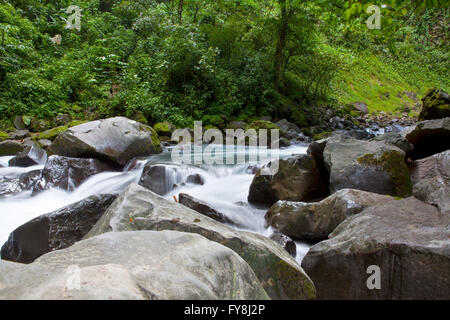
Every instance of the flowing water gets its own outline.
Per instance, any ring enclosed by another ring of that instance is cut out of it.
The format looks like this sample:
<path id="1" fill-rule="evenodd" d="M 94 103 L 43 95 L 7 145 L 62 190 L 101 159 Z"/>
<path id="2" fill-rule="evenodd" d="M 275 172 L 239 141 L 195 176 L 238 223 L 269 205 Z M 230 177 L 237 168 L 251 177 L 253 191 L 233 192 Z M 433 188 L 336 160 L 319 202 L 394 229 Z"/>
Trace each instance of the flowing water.
<path id="1" fill-rule="evenodd" d="M 138 182 L 146 162 L 169 165 L 166 175 L 166 179 L 168 186 L 178 185 L 175 189 L 163 196 L 172 202 L 181 193 L 186 193 L 206 202 L 238 224 L 244 230 L 268 236 L 274 232 L 271 228 L 266 228 L 264 218 L 267 208 L 259 207 L 248 204 L 247 199 L 249 188 L 254 175 L 248 167 L 254 165 L 260 166 L 275 158 L 285 158 L 306 152 L 306 147 L 297 145 L 276 151 L 264 149 L 261 155 L 261 149 L 242 147 L 237 147 L 233 150 L 229 150 L 223 147 L 215 154 L 224 159 L 228 156 L 245 156 L 245 161 L 238 164 L 200 164 L 196 165 L 174 164 L 171 155 L 173 150 L 168 149 L 164 153 L 140 160 L 132 170 L 121 172 L 106 172 L 98 174 L 92 177 L 72 192 L 66 192 L 61 190 L 51 189 L 32 197 L 30 191 L 25 191 L 16 195 L 0 199 L 0 245 L 6 241 L 10 233 L 17 227 L 38 216 L 55 210 L 78 201 L 95 194 L 120 192 L 126 188 L 129 184 Z M 26 168 L 7 167 L 8 161 L 11 157 L 0 157 L 0 164 L 6 167 L 0 168 L 0 180 L 15 178 L 24 173 L 43 168 L 43 165 Z M 188 184 L 186 178 L 193 173 L 203 176 L 204 185 Z M 299 263 L 309 249 L 308 245 L 297 242 L 297 259 Z M 193 159 L 202 154 L 202 150 L 193 152 Z"/>

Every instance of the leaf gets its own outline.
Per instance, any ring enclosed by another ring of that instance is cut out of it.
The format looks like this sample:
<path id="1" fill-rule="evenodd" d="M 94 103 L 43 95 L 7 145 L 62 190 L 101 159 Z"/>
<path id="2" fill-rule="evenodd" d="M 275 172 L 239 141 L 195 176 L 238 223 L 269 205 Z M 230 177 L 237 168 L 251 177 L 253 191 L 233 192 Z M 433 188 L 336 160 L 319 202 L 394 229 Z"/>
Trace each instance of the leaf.
<path id="1" fill-rule="evenodd" d="M 31 123 L 32 118 L 28 116 L 23 116 L 22 121 L 23 119 L 24 124 L 27 126 L 29 126 Z"/>

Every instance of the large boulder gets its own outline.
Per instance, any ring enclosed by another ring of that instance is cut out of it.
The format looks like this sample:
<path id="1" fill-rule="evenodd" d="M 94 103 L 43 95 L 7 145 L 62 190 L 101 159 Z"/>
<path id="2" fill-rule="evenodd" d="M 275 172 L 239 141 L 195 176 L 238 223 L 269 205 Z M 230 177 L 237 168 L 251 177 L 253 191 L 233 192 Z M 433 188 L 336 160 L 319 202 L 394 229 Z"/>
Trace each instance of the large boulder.
<path id="1" fill-rule="evenodd" d="M 448 299 L 450 295 L 450 215 L 443 215 L 437 209 L 414 198 L 409 198 L 398 201 L 393 201 L 368 208 L 361 213 L 346 220 L 330 235 L 330 240 L 321 242 L 312 247 L 301 264 L 314 281 L 319 299 Z M 376 274 L 378 267 L 380 284 L 377 288 Z"/>
<path id="2" fill-rule="evenodd" d="M 414 149 L 408 153 L 408 156 L 415 160 L 418 159 L 422 159 L 447 150 L 450 149 L 450 117 L 448 117 L 443 119 L 424 121 L 417 124 L 402 131 L 401 135 L 405 137 L 408 141 L 414 145 Z"/>
<path id="3" fill-rule="evenodd" d="M 359 213 L 368 207 L 395 200 L 394 198 L 358 190 L 347 189 L 343 189 L 320 202 L 312 203 L 281 201 L 277 202 L 267 213 L 265 217 L 268 224 L 282 233 L 296 239 L 317 241 L 327 239 L 329 234 L 342 222 L 349 217 Z"/>
<path id="4" fill-rule="evenodd" d="M 1 250 L 1 256 L 2 260 L 6 260 L 23 263 L 30 263 L 42 255 L 52 251 L 67 248 L 83 238 L 91 229 L 115 199 L 116 195 L 104 194 L 106 195 L 93 196 L 48 214 L 43 215 L 36 218 L 19 227 L 11 233 L 8 240 L 3 246 Z"/>
<path id="5" fill-rule="evenodd" d="M 428 91 L 425 95 L 422 100 L 423 104 L 422 109 L 419 115 L 419 121 L 439 119 L 443 118 L 450 117 L 450 97 L 447 93 L 442 90 L 436 89 L 435 88 Z"/>
<path id="6" fill-rule="evenodd" d="M 224 214 L 218 211 L 205 202 L 195 198 L 189 195 L 184 193 L 180 193 L 178 199 L 179 203 L 193 210 L 211 218 L 219 222 L 233 225 L 235 223 Z"/>
<path id="7" fill-rule="evenodd" d="M 171 230 L 196 233 L 230 248 L 240 255 L 252 268 L 269 296 L 273 299 L 309 299 L 315 296 L 313 284 L 295 260 L 280 246 L 273 241 L 260 235 L 242 231 L 238 231 L 175 202 L 170 202 L 145 188 L 132 183 L 118 198 L 110 207 L 85 238 L 89 238 L 107 232 L 115 232 L 133 230 Z"/>
<path id="8" fill-rule="evenodd" d="M 412 186 L 409 175 L 409 172 L 405 162 L 405 152 L 399 148 L 382 140 L 371 140 L 367 141 L 359 140 L 343 135 L 337 135 L 330 138 L 326 144 L 323 154 L 324 162 L 327 169 L 330 174 L 330 192 L 333 193 L 342 189 L 355 189 L 387 195 L 406 197 L 412 195 Z"/>
<path id="9" fill-rule="evenodd" d="M 41 148 L 33 144 L 28 146 L 22 151 L 9 161 L 9 166 L 14 167 L 26 167 L 43 164 L 47 161 L 47 153 Z"/>
<path id="10" fill-rule="evenodd" d="M 413 193 L 415 197 L 421 200 L 437 207 L 444 213 L 450 214 L 450 149 L 444 152 L 421 160 L 414 161 L 411 173 L 411 178 L 414 185 L 413 188 Z"/>
<path id="11" fill-rule="evenodd" d="M 278 165 L 278 171 L 272 176 L 262 174 L 264 169 L 259 170 L 252 181 L 249 191 L 248 201 L 252 203 L 256 203 L 272 205 L 279 200 L 302 201 L 311 201 L 323 198 L 328 195 L 328 186 L 326 181 L 320 172 L 316 162 L 313 157 L 306 155 L 301 155 L 285 160 L 279 160 Z"/>
<path id="12" fill-rule="evenodd" d="M 84 182 L 90 177 L 99 173 L 107 171 L 116 171 L 115 167 L 95 159 L 77 158 L 72 158 L 60 156 L 50 156 L 46 163 L 39 183 L 35 187 L 33 191 L 34 195 L 40 191 L 52 188 L 56 188 L 68 191 L 72 191 Z"/>
<path id="13" fill-rule="evenodd" d="M 132 159 L 136 157 L 147 156 L 161 152 L 160 142 L 157 133 L 150 127 L 132 120 L 122 117 L 112 118 L 85 123 L 71 128 L 59 135 L 49 149 L 50 153 L 63 156 L 82 158 L 93 158 L 110 161 L 123 167 Z"/>
<path id="14" fill-rule="evenodd" d="M 73 300 L 195 300 L 201 299 L 234 300 L 240 299 L 257 300 L 269 299 L 251 268 L 233 251 L 217 243 L 210 241 L 199 235 L 169 231 L 158 232 L 143 231 L 135 232 L 108 233 L 88 240 L 82 241 L 69 248 L 47 254 L 30 265 L 23 265 L 0 260 L 0 299 Z"/>

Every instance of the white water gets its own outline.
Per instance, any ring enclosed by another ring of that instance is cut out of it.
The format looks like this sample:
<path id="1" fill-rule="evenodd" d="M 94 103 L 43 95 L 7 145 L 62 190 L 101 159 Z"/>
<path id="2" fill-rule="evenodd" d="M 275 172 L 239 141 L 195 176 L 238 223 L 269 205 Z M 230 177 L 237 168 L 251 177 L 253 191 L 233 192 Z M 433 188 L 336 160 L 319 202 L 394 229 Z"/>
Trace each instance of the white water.
<path id="1" fill-rule="evenodd" d="M 242 229 L 268 236 L 272 234 L 271 228 L 265 228 L 265 222 L 264 218 L 267 208 L 258 208 L 247 203 L 248 190 L 254 175 L 248 171 L 249 162 L 235 165 L 201 165 L 195 166 L 177 165 L 171 180 L 179 186 L 164 196 L 170 201 L 174 201 L 173 196 L 177 197 L 181 193 L 186 193 L 209 204 L 243 227 Z M 122 173 L 112 172 L 101 173 L 92 177 L 72 192 L 67 192 L 59 190 L 47 190 L 32 198 L 30 190 L 7 198 L 0 198 L 0 246 L 7 240 L 10 233 L 21 225 L 38 216 L 48 213 L 95 194 L 119 192 L 125 189 L 129 184 L 138 182 L 142 172 L 143 166 L 146 162 L 171 164 L 170 151 L 163 154 L 151 157 L 145 160 L 140 161 L 137 167 L 131 171 Z M 44 166 L 36 166 L 27 168 L 0 168 L 0 179 L 17 177 L 23 173 L 42 168 Z M 301 146 L 293 146 L 279 151 L 281 158 L 289 157 L 295 154 L 302 154 L 306 153 L 306 148 Z M 205 185 L 190 184 L 185 182 L 186 176 L 197 172 L 205 179 Z M 308 245 L 297 243 L 297 259 L 299 263 L 309 249 Z M 254 155 L 257 149 L 240 148 L 232 152 L 236 154 Z M 274 155 L 269 152 L 267 156 L 260 160 L 259 164 L 267 164 Z M 7 166 L 8 160 L 12 157 L 0 157 L 0 164 Z M 226 151 L 221 155 L 226 156 Z"/>

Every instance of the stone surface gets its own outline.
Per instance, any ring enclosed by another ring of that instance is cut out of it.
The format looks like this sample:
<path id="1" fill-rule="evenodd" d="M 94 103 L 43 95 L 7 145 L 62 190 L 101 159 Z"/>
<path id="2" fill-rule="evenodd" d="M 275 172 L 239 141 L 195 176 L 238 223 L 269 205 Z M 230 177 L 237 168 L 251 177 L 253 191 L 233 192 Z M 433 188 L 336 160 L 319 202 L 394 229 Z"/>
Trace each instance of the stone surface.
<path id="1" fill-rule="evenodd" d="M 288 121 L 289 120 L 283 119 L 276 123 L 277 126 L 284 132 L 283 136 L 288 139 L 294 139 L 298 138 L 301 132 L 300 128 L 295 124 Z"/>
<path id="2" fill-rule="evenodd" d="M 108 194 L 106 195 L 93 196 L 48 214 L 40 216 L 19 227 L 11 233 L 8 240 L 3 246 L 1 250 L 1 256 L 2 260 L 6 260 L 23 263 L 30 263 L 40 256 L 52 251 L 63 249 L 69 247 L 84 237 L 101 217 L 117 196 Z"/>
<path id="3" fill-rule="evenodd" d="M 436 89 L 432 89 L 427 92 L 422 100 L 423 104 L 422 109 L 419 115 L 419 121 L 439 119 L 450 117 L 450 97 L 447 93 L 442 90 Z"/>
<path id="4" fill-rule="evenodd" d="M 9 162 L 9 166 L 14 167 L 12 166 L 19 167 L 27 167 L 46 163 L 47 153 L 41 148 L 36 145 L 28 145 L 23 151 L 19 153 L 13 158 Z"/>
<path id="5" fill-rule="evenodd" d="M 450 214 L 450 149 L 444 152 L 421 160 L 414 161 L 411 173 L 411 178 L 414 185 L 413 188 L 413 193 L 415 197 L 430 204 L 438 207 L 443 213 Z"/>
<path id="6" fill-rule="evenodd" d="M 10 140 L 5 140 L 7 141 L 0 142 L 0 156 L 14 156 L 19 153 L 23 151 L 25 147 L 24 145 L 16 141 Z"/>
<path id="7" fill-rule="evenodd" d="M 184 193 L 180 193 L 178 199 L 179 203 L 191 209 L 217 221 L 223 223 L 232 224 L 233 226 L 234 222 L 229 219 L 226 215 L 220 212 L 213 208 L 205 202 L 195 198 L 189 195 Z"/>
<path id="8" fill-rule="evenodd" d="M 346 220 L 330 235 L 330 240 L 321 242 L 312 247 L 301 264 L 314 281 L 319 299 L 445 299 L 450 298 L 450 215 L 443 215 L 436 208 L 413 198 L 395 201 L 368 208 L 361 213 Z M 380 270 L 381 290 L 368 290 L 367 281 L 370 276 L 367 272 L 368 266 L 378 266 Z"/>
<path id="9" fill-rule="evenodd" d="M 330 138 L 327 143 L 323 153 L 324 161 L 326 168 L 330 174 L 330 192 L 333 193 L 342 189 L 355 189 L 387 195 L 406 197 L 412 194 L 412 186 L 409 175 L 409 172 L 405 162 L 405 152 L 399 148 L 384 141 L 372 140 L 367 141 L 359 140 L 343 135 L 337 135 Z"/>
<path id="10" fill-rule="evenodd" d="M 79 186 L 89 178 L 99 173 L 107 171 L 116 171 L 116 168 L 108 164 L 95 159 L 72 158 L 59 156 L 50 156 L 46 163 L 39 183 L 35 187 L 33 193 L 34 193 L 51 188 L 56 188 L 68 191 L 72 191 Z"/>
<path id="11" fill-rule="evenodd" d="M 176 166 L 167 165 L 147 164 L 144 168 L 141 177 L 138 184 L 160 195 L 164 195 L 175 188 L 178 180 L 177 178 L 178 170 Z"/>
<path id="12" fill-rule="evenodd" d="M 342 222 L 349 217 L 359 213 L 368 207 L 395 200 L 394 198 L 358 190 L 344 189 L 319 202 L 313 203 L 282 201 L 277 202 L 267 213 L 265 217 L 268 224 L 282 233 L 296 239 L 317 241 L 327 239 L 329 234 Z"/>
<path id="13" fill-rule="evenodd" d="M 157 133 L 150 127 L 129 119 L 121 117 L 107 119 L 90 122 L 73 127 L 60 134 L 49 149 L 51 153 L 62 156 L 84 158 L 94 158 L 113 162 L 121 166 L 125 166 L 127 162 L 136 157 L 147 156 L 161 152 L 160 142 Z"/>
<path id="14" fill-rule="evenodd" d="M 171 202 L 140 186 L 133 184 L 117 198 L 104 215 L 85 238 L 89 238 L 107 232 L 115 232 L 133 230 L 172 230 L 184 232 L 198 233 L 212 241 L 215 241 L 230 248 L 240 255 L 250 266 L 253 270 L 271 299 L 309 299 L 315 296 L 314 285 L 295 260 L 280 246 L 273 241 L 257 234 L 235 230 L 229 227 L 175 202 Z"/>
<path id="15" fill-rule="evenodd" d="M 32 170 L 34 171 L 27 172 L 22 174 L 17 178 L 10 179 L 6 178 L 1 179 L 0 186 L 0 197 L 5 197 L 9 196 L 25 191 L 29 190 L 31 191 L 40 179 L 42 170 Z"/>
<path id="16" fill-rule="evenodd" d="M 266 175 L 262 175 L 263 169 L 258 171 L 253 180 L 249 192 L 248 201 L 252 203 L 258 203 L 271 205 L 280 200 L 303 201 L 311 201 L 326 197 L 328 194 L 328 187 L 325 179 L 320 173 L 315 161 L 311 156 L 305 155 L 301 155 L 285 160 L 278 160 L 279 170 L 272 176 Z"/>
<path id="17" fill-rule="evenodd" d="M 289 237 L 278 232 L 274 232 L 270 237 L 270 238 L 284 248 L 289 254 L 295 258 L 297 254 L 297 251 L 295 242 L 290 238 Z"/>
<path id="18" fill-rule="evenodd" d="M 444 119 L 424 121 L 417 124 L 402 131 L 401 135 L 405 137 L 408 141 L 414 145 L 413 151 L 408 153 L 408 156 L 415 160 L 422 159 L 447 150 L 450 149 L 450 117 Z"/>
<path id="19" fill-rule="evenodd" d="M 46 254 L 31 265 L 22 265 L 0 260 L 0 299 L 99 300 L 199 300 L 235 300 L 239 299 L 258 300 L 269 299 L 254 273 L 245 261 L 230 249 L 197 235 L 170 231 L 157 232 L 142 231 L 134 232 L 108 233 L 76 244 L 70 248 Z"/>

